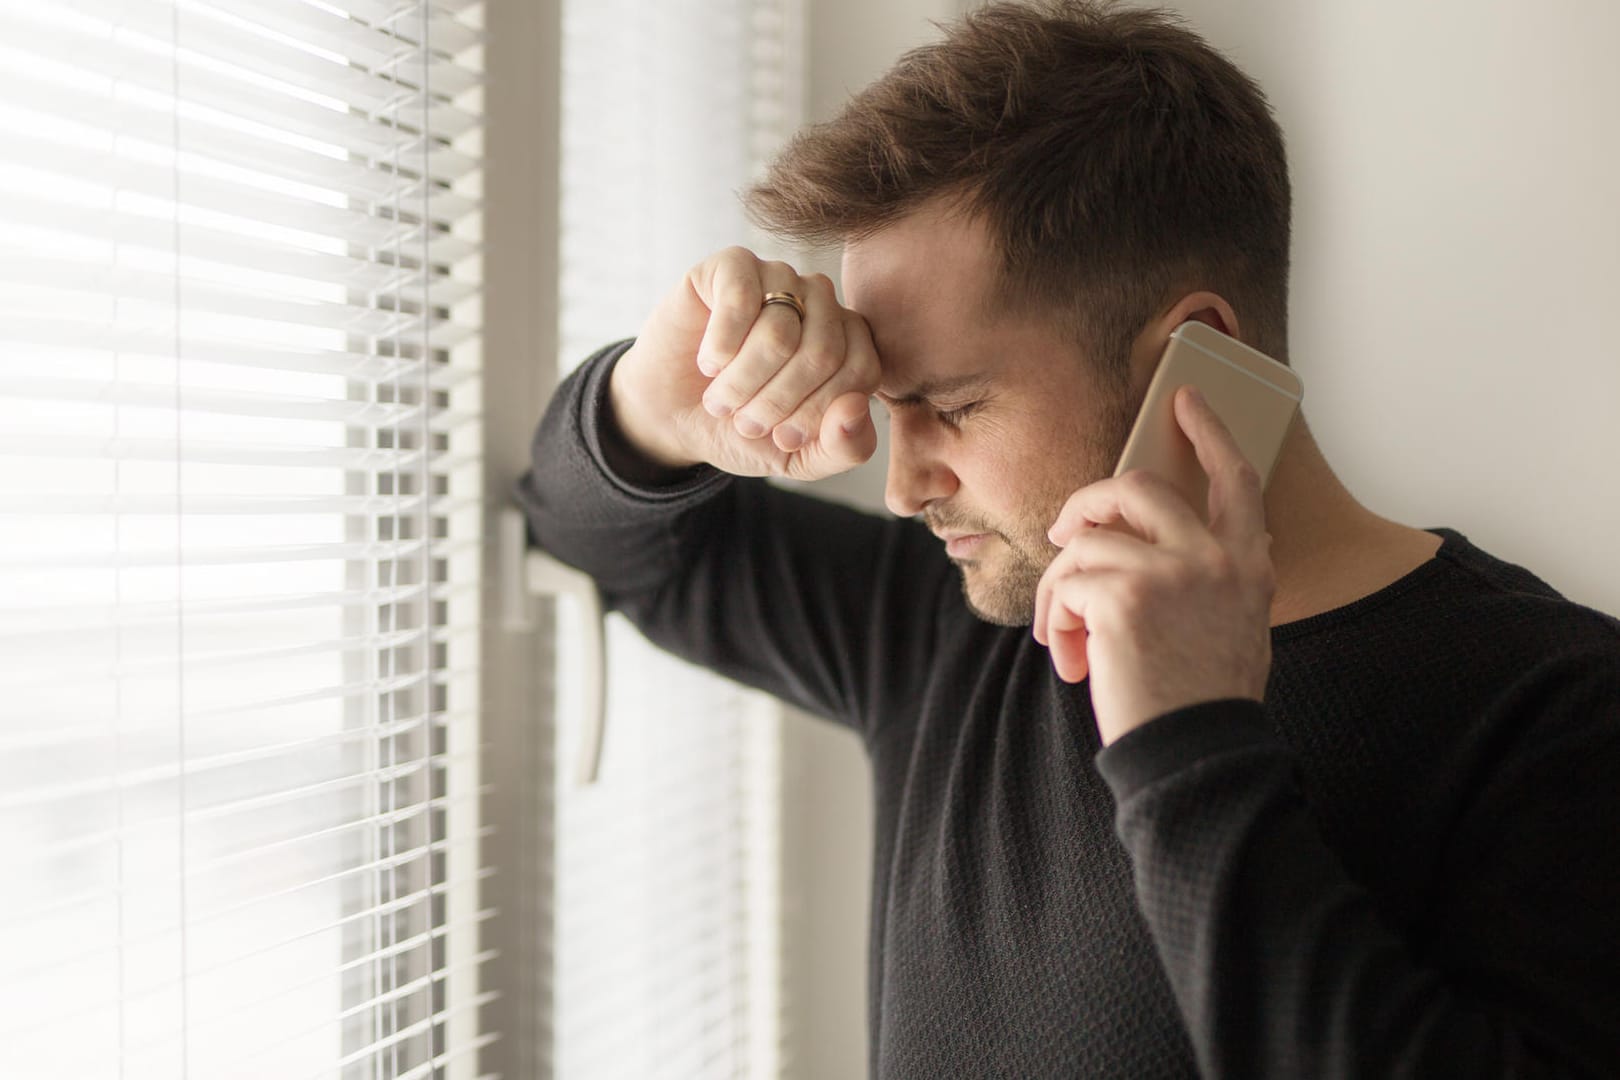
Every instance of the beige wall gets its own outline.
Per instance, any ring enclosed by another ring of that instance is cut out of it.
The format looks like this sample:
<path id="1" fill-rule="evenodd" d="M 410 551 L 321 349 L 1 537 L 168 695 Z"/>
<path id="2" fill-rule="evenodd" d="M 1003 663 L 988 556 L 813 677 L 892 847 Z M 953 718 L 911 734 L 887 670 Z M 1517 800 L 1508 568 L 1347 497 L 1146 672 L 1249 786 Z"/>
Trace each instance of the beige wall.
<path id="1" fill-rule="evenodd" d="M 1620 581 L 1608 552 L 1620 527 L 1620 183 L 1620 68 L 1609 55 L 1620 36 L 1620 6 L 1605 0 L 1467 0 L 1315 2 L 1292 0 L 1187 0 L 1173 5 L 1265 86 L 1288 135 L 1296 199 L 1291 352 L 1307 384 L 1306 412 L 1326 453 L 1356 495 L 1377 511 L 1417 526 L 1451 525 L 1500 556 L 1524 563 L 1575 599 L 1620 613 Z M 862 1076 L 870 806 L 866 765 L 854 737 L 809 720 L 787 724 L 787 935 L 792 1077 Z M 956 1 L 861 4 L 846 0 L 812 0 L 812 112 L 818 119 L 932 30 L 927 20 L 952 15 Z M 826 487 L 827 493 L 881 509 L 882 455 L 869 466 Z"/>
<path id="2" fill-rule="evenodd" d="M 1620 292 L 1620 72 L 1611 51 L 1620 34 L 1620 6 L 1605 0 L 1296 3 L 1283 0 L 1185 0 L 1176 6 L 1267 87 L 1289 139 L 1296 198 L 1291 349 L 1307 386 L 1305 409 L 1329 458 L 1362 502 L 1413 525 L 1452 525 L 1495 554 L 1523 563 L 1577 600 L 1620 613 L 1620 580 L 1609 552 L 1620 524 L 1620 344 L 1614 317 Z"/>

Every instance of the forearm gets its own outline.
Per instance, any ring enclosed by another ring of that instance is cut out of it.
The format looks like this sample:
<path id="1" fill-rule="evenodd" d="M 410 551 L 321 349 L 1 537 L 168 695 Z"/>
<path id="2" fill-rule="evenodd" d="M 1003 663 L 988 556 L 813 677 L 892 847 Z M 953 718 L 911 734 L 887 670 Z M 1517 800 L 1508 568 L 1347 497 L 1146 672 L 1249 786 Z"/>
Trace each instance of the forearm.
<path id="1" fill-rule="evenodd" d="M 560 384 L 536 432 L 531 449 L 531 467 L 514 492 L 525 512 L 534 541 L 555 557 L 590 574 L 610 598 L 657 587 L 681 568 L 677 530 L 683 517 L 700 511 L 731 483 L 731 478 L 705 465 L 673 471 L 646 459 L 624 442 L 613 419 L 609 397 L 612 368 L 629 345 L 623 342 L 597 353 Z"/>
<path id="2" fill-rule="evenodd" d="M 1460 980 L 1413 959 L 1413 951 L 1380 920 L 1369 895 L 1353 881 L 1321 838 L 1293 781 L 1291 754 L 1272 735 L 1258 703 L 1225 702 L 1194 707 L 1155 721 L 1100 754 L 1099 764 L 1119 800 L 1117 828 L 1133 860 L 1138 896 L 1207 1077 L 1595 1076 L 1593 1060 L 1502 1003 L 1468 995 Z"/>
<path id="3" fill-rule="evenodd" d="M 617 442 L 606 403 L 609 369 L 617 354 L 607 350 L 560 386 L 534 440 L 533 466 L 516 490 L 538 546 L 594 577 L 610 606 L 625 613 L 649 639 L 683 658 L 784 698 L 810 711 L 863 727 L 876 712 L 873 697 L 920 678 L 932 643 L 933 611 L 953 572 L 930 535 L 915 522 L 879 518 L 751 479 L 734 478 L 706 465 L 668 474 Z"/>

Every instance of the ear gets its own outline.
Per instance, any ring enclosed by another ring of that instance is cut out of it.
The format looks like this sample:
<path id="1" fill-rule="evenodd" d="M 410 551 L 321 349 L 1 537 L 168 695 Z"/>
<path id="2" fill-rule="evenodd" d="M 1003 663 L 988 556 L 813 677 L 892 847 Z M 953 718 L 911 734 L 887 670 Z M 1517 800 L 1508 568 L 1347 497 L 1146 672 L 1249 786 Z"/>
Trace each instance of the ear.
<path id="1" fill-rule="evenodd" d="M 1202 322 L 1231 337 L 1240 338 L 1240 329 L 1235 311 L 1223 296 L 1206 290 L 1185 294 L 1145 326 L 1137 338 L 1132 351 L 1132 380 L 1137 391 L 1144 390 L 1155 369 L 1173 331 L 1185 321 Z"/>
<path id="2" fill-rule="evenodd" d="M 1221 295 L 1208 291 L 1198 291 L 1186 295 L 1172 305 L 1156 322 L 1156 327 L 1162 327 L 1162 339 L 1167 340 L 1170 332 L 1183 323 L 1189 321 L 1202 322 L 1233 338 L 1241 338 L 1240 329 L 1236 315 L 1229 303 Z"/>

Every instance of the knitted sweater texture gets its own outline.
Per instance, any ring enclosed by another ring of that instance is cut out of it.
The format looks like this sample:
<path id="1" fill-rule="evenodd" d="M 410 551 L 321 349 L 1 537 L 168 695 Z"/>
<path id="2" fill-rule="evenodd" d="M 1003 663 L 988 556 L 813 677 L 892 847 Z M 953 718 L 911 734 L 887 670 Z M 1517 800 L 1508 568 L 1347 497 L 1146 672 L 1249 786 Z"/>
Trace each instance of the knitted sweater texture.
<path id="1" fill-rule="evenodd" d="M 1493 558 L 1446 528 L 1436 557 L 1393 584 L 1348 606 L 1273 629 L 1274 664 L 1264 703 L 1216 701 L 1163 716 L 1101 750 L 1085 684 L 1063 684 L 1027 628 L 995 627 L 972 616 L 942 545 L 915 521 L 881 518 L 703 467 L 656 486 L 629 480 L 605 395 L 621 346 L 599 352 L 560 388 L 535 437 L 533 467 L 518 487 L 536 543 L 594 576 L 608 602 L 663 648 L 856 730 L 872 763 L 875 826 L 868 1007 L 872 1076 L 895 1080 L 959 1077 L 1373 1077 L 1620 1076 L 1620 621 L 1568 601 L 1527 571 Z"/>

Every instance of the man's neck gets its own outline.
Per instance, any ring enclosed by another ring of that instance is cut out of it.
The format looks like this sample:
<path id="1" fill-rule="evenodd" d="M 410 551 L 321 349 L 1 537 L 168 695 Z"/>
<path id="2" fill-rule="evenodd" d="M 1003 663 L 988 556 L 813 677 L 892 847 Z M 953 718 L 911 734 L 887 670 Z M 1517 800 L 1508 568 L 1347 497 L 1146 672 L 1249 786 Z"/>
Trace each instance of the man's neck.
<path id="1" fill-rule="evenodd" d="M 1390 585 L 1432 557 L 1440 545 L 1440 537 L 1380 517 L 1361 505 L 1338 479 L 1322 454 L 1301 414 L 1291 430 L 1271 477 L 1265 500 L 1277 584 L 1270 621 L 1275 627 L 1343 606 Z"/>

